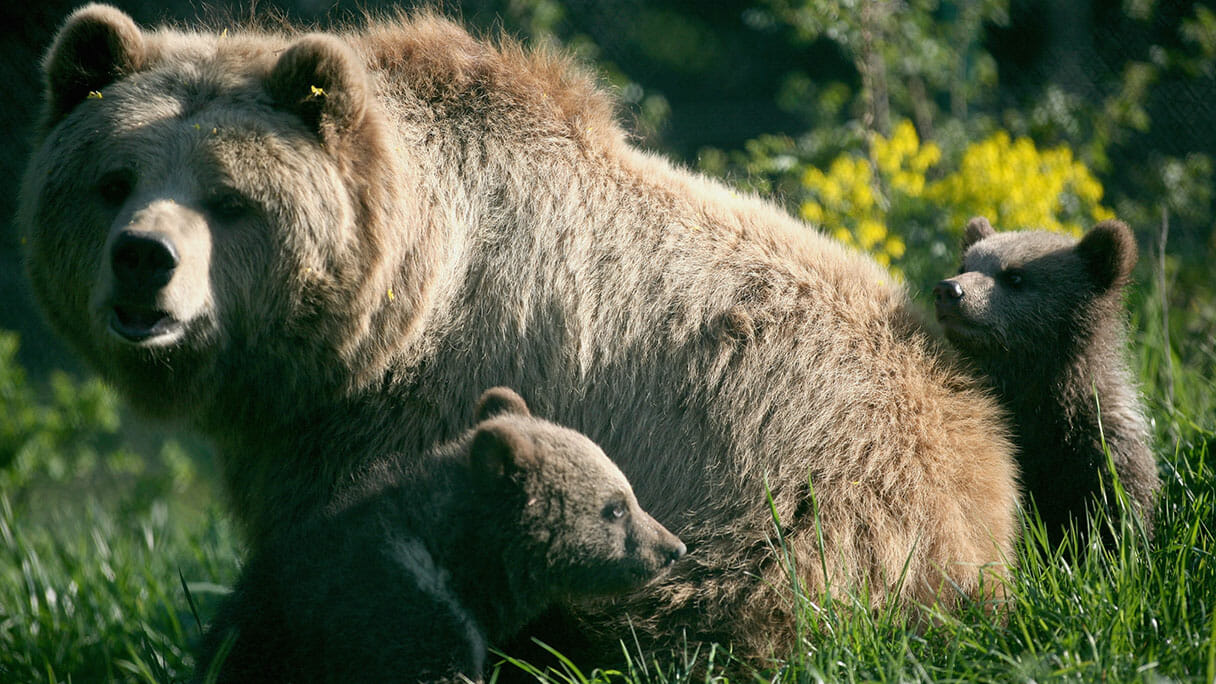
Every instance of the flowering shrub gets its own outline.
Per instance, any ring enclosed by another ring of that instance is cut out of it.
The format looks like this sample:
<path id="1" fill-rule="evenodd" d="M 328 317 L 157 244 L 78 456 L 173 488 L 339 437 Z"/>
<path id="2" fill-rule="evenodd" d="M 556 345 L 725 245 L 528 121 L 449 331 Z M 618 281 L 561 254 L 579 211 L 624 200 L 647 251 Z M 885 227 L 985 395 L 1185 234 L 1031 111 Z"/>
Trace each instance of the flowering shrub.
<path id="1" fill-rule="evenodd" d="M 966 147 L 953 163 L 934 142 L 922 142 L 910 120 L 897 123 L 890 137 L 870 134 L 867 155 L 850 151 L 837 156 L 824 171 L 810 166 L 801 173 L 801 216 L 842 241 L 872 253 L 879 262 L 902 274 L 898 262 L 906 255 L 908 240 L 939 244 L 958 237 L 968 217 L 983 214 L 1000 229 L 1037 228 L 1079 234 L 1086 225 L 1114 216 L 1101 202 L 1104 189 L 1084 164 L 1074 159 L 1071 149 L 1063 146 L 1040 151 L 1029 138 L 1012 139 L 1004 130 Z"/>
<path id="2" fill-rule="evenodd" d="M 1072 151 L 1065 146 L 1039 151 L 1028 137 L 1014 140 L 1002 130 L 985 140 L 967 147 L 956 170 L 928 188 L 927 197 L 949 212 L 949 225 L 962 226 L 970 216 L 984 215 L 1001 228 L 1037 228 L 1079 235 L 1088 225 L 1113 217 L 1114 213 L 1100 204 L 1104 189 L 1082 162 L 1074 160 Z"/>
<path id="3" fill-rule="evenodd" d="M 889 266 L 904 255 L 907 247 L 904 238 L 888 229 L 888 218 L 902 205 L 922 197 L 926 186 L 926 172 L 942 157 L 939 148 L 931 143 L 922 145 L 911 122 L 903 121 L 897 126 L 890 139 L 875 134 L 871 136 L 870 145 L 873 161 L 856 155 L 842 154 L 831 163 L 827 175 L 815 167 L 808 167 L 802 176 L 802 184 L 810 196 L 800 206 L 801 216 L 809 222 L 821 226 L 842 241 L 871 252 L 880 263 Z"/>

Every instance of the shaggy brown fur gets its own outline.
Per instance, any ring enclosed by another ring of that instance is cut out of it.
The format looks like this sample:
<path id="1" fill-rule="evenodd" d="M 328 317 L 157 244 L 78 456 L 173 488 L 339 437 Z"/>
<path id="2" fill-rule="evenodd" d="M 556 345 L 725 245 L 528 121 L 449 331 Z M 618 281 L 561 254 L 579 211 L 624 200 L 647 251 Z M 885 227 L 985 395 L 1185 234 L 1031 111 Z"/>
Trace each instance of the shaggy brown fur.
<path id="1" fill-rule="evenodd" d="M 193 425 L 216 440 L 233 509 L 254 546 L 330 503 L 383 453 L 418 452 L 461 432 L 478 388 L 500 384 L 519 388 L 538 411 L 599 441 L 627 474 L 643 506 L 689 543 L 691 558 L 663 580 L 614 605 L 581 611 L 582 624 L 595 633 L 626 636 L 629 621 L 647 647 L 710 639 L 731 642 L 745 656 L 780 654 L 792 647 L 792 602 L 766 496 L 767 481 L 785 542 L 810 593 L 866 590 L 876 606 L 898 596 L 922 603 L 984 597 L 995 591 L 1016 535 L 1015 467 L 999 409 L 924 329 L 903 290 L 881 267 L 756 198 L 744 196 L 631 147 L 592 80 L 559 57 L 481 42 L 434 15 L 378 22 L 340 35 L 142 31 L 115 9 L 92 5 L 71 16 L 48 54 L 46 133 L 24 179 L 20 223 L 29 240 L 29 272 L 51 322 L 139 408 Z M 822 525 L 815 526 L 812 484 Z"/>
<path id="2" fill-rule="evenodd" d="M 524 401 L 512 391 L 497 387 L 483 394 L 472 431 L 425 454 L 399 454 L 377 475 L 365 479 L 366 494 L 269 543 L 253 557 L 207 634 L 197 679 L 204 682 L 209 670 L 218 672 L 218 682 L 405 682 L 482 680 L 489 646 L 500 646 L 555 600 L 621 594 L 652 579 L 684 554 L 685 546 L 639 507 L 628 482 L 612 462 L 583 435 L 531 416 Z"/>
<path id="3" fill-rule="evenodd" d="M 1079 241 L 1040 230 L 997 234 L 984 218 L 973 219 L 966 228 L 960 274 L 934 287 L 938 317 L 948 338 L 990 379 L 1012 418 L 1026 493 L 1032 497 L 1053 541 L 1069 526 L 1084 521 L 1087 507 L 1092 507 L 1101 489 L 1114 496 L 1103 438 L 1120 481 L 1151 532 L 1153 499 L 1160 486 L 1155 461 L 1148 447 L 1148 427 L 1132 374 L 1126 361 L 1126 323 L 1121 296 L 1137 257 L 1135 240 L 1127 225 L 1113 220 L 1098 224 Z"/>

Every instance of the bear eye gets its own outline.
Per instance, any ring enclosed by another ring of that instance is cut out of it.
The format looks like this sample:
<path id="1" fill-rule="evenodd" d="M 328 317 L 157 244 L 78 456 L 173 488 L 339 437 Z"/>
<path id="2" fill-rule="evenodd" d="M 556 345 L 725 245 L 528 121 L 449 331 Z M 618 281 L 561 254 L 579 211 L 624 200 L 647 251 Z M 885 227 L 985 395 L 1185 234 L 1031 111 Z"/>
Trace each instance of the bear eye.
<path id="1" fill-rule="evenodd" d="M 121 205 L 129 196 L 133 190 L 135 182 L 134 173 L 128 170 L 122 169 L 107 172 L 102 175 L 96 186 L 97 193 L 108 205 Z"/>
<path id="2" fill-rule="evenodd" d="M 1001 281 L 1007 286 L 1013 288 L 1020 288 L 1023 284 L 1023 275 L 1021 271 L 1016 269 L 1009 269 L 1001 272 Z"/>
<path id="3" fill-rule="evenodd" d="M 607 505 L 603 511 L 603 517 L 608 520 L 614 522 L 625 517 L 627 509 L 623 502 L 614 502 Z"/>
<path id="4" fill-rule="evenodd" d="M 246 197 L 234 191 L 223 191 L 215 194 L 206 200 L 205 205 L 207 211 L 217 220 L 224 222 L 234 222 L 244 217 L 253 211 L 254 203 Z"/>

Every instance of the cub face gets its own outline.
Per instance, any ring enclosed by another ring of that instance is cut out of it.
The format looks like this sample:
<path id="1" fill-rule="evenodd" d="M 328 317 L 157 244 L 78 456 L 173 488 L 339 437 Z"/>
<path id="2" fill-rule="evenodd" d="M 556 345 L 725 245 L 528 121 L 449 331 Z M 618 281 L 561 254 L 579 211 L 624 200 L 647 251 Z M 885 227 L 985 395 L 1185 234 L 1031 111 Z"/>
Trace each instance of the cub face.
<path id="1" fill-rule="evenodd" d="M 1042 231 L 997 233 L 984 217 L 971 219 L 964 234 L 962 264 L 958 275 L 940 282 L 933 288 L 936 316 L 948 339 L 961 350 L 984 356 L 1038 354 L 1074 339 L 1092 322 L 1096 301 L 1118 294 L 1136 260 L 1135 243 L 1129 227 L 1118 221 L 1106 221 L 1095 226 L 1079 242 L 1064 235 Z"/>
<path id="2" fill-rule="evenodd" d="M 523 503 L 515 521 L 519 553 L 541 561 L 541 571 L 556 594 L 575 598 L 622 593 L 650 581 L 687 552 L 684 544 L 640 507 L 627 479 L 601 449 L 583 434 L 532 418 L 521 400 L 503 400 L 509 390 L 493 389 L 483 397 L 479 424 L 470 449 L 474 468 L 489 478 L 502 478 Z"/>

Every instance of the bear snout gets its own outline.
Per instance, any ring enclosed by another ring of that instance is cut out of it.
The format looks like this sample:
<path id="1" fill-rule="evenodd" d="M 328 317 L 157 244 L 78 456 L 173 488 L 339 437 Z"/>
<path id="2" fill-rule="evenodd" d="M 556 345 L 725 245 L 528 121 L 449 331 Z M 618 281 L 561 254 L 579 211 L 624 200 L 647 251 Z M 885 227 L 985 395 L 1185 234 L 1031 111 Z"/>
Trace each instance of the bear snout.
<path id="1" fill-rule="evenodd" d="M 668 550 L 665 562 L 663 567 L 669 567 L 682 557 L 687 554 L 687 548 L 685 544 L 678 539 L 674 539 L 675 545 Z"/>
<path id="2" fill-rule="evenodd" d="M 952 304 L 963 298 L 965 292 L 959 282 L 952 280 L 943 280 L 936 284 L 933 289 L 934 298 L 937 304 Z"/>
<path id="3" fill-rule="evenodd" d="M 964 290 L 961 284 L 954 280 L 943 280 L 936 284 L 933 289 L 936 319 L 941 322 L 958 316 L 958 310 L 960 303 L 964 296 Z"/>
<path id="4" fill-rule="evenodd" d="M 165 336 L 180 327 L 174 317 L 156 304 L 162 291 L 171 281 L 180 261 L 177 250 L 169 238 L 157 232 L 123 230 L 115 238 L 110 250 L 110 266 L 113 278 L 113 292 L 114 304 L 110 312 L 109 323 L 111 329 L 127 342 L 138 343 Z"/>
<path id="5" fill-rule="evenodd" d="M 643 524 L 649 526 L 653 535 L 652 548 L 660 570 L 670 567 L 687 553 L 687 547 L 677 536 L 648 514 L 643 512 Z"/>
<path id="6" fill-rule="evenodd" d="M 172 242 L 162 234 L 131 231 L 123 231 L 116 238 L 111 249 L 111 265 L 116 285 L 124 294 L 138 298 L 151 298 L 170 281 L 179 263 L 178 253 Z"/>

